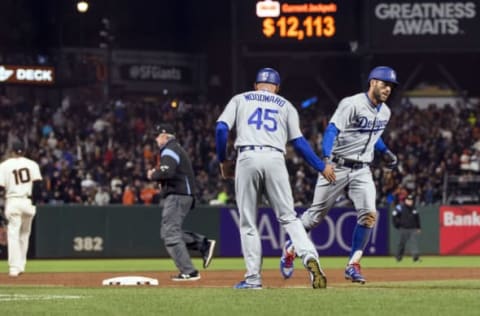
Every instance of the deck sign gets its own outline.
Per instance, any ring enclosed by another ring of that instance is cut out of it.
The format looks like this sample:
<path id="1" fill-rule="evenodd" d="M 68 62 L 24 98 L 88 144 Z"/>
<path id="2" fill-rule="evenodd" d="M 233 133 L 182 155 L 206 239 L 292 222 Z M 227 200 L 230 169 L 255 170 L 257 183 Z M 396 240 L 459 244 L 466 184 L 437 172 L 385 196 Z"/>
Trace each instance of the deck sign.
<path id="1" fill-rule="evenodd" d="M 0 83 L 28 84 L 31 85 L 53 85 L 55 82 L 55 70 L 53 67 L 41 66 L 28 66 L 6 65 L 0 65 Z"/>

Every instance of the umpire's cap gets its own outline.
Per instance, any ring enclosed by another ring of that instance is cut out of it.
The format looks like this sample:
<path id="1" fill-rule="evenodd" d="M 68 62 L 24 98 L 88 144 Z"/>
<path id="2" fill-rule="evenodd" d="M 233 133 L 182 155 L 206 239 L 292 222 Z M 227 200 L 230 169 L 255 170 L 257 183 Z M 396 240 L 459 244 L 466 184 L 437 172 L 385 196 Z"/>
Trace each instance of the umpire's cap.
<path id="1" fill-rule="evenodd" d="M 175 133 L 174 127 L 171 124 L 167 123 L 156 124 L 152 132 L 153 135 L 156 136 L 163 133 L 174 135 Z"/>
<path id="2" fill-rule="evenodd" d="M 22 141 L 18 140 L 17 140 L 12 143 L 12 151 L 18 154 L 21 154 L 25 151 L 25 147 Z"/>
<path id="3" fill-rule="evenodd" d="M 397 76 L 395 70 L 389 67 L 385 66 L 378 66 L 373 69 L 370 73 L 368 79 L 369 83 L 371 79 L 375 79 L 383 81 L 392 83 L 396 85 L 400 84 L 397 80 Z"/>
<path id="4" fill-rule="evenodd" d="M 273 84 L 279 86 L 281 81 L 280 80 L 280 76 L 279 74 L 275 69 L 271 68 L 263 68 L 259 70 L 257 74 L 255 83 L 268 83 Z"/>

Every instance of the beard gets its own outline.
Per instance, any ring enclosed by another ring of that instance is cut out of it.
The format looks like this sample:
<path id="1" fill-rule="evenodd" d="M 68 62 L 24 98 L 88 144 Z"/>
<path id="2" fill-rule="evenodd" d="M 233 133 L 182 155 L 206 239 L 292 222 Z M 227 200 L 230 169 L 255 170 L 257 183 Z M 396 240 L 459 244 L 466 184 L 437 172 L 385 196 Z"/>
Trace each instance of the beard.
<path id="1" fill-rule="evenodd" d="M 379 89 L 375 89 L 374 93 L 374 97 L 375 99 L 378 103 L 382 103 L 384 102 L 388 99 L 389 95 L 382 94 L 380 90 Z"/>

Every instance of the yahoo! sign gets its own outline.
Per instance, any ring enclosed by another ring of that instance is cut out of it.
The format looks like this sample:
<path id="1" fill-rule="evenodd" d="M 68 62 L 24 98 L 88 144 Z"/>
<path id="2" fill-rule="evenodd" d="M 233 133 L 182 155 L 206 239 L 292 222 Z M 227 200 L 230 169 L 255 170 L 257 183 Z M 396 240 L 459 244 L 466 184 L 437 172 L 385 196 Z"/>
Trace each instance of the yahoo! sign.
<path id="1" fill-rule="evenodd" d="M 320 225 L 310 232 L 310 236 L 321 256 L 325 256 L 348 255 L 350 251 L 351 238 L 356 221 L 356 210 L 349 208 L 333 208 Z M 261 237 L 263 254 L 265 256 L 280 256 L 282 248 L 288 236 L 285 231 L 278 222 L 272 209 L 268 208 L 261 208 L 258 213 L 257 226 Z M 242 255 L 241 249 L 239 227 L 239 217 L 238 210 L 234 208 L 224 208 L 221 212 L 221 247 L 220 252 L 221 256 L 229 256 L 234 257 Z M 377 223 L 365 252 L 366 255 L 388 255 L 388 217 L 386 209 L 379 209 Z M 300 214 L 306 209 L 297 209 Z"/>

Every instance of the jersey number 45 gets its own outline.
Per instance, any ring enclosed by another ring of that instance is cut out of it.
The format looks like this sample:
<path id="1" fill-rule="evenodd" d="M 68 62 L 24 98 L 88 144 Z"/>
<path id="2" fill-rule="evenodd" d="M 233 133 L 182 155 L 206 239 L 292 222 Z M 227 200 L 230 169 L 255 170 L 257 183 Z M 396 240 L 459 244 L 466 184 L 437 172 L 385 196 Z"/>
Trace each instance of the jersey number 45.
<path id="1" fill-rule="evenodd" d="M 264 109 L 259 107 L 251 114 L 248 120 L 248 125 L 255 125 L 257 130 L 264 129 L 269 132 L 273 132 L 277 130 L 277 122 L 274 115 L 278 114 L 278 110 L 268 109 Z"/>

